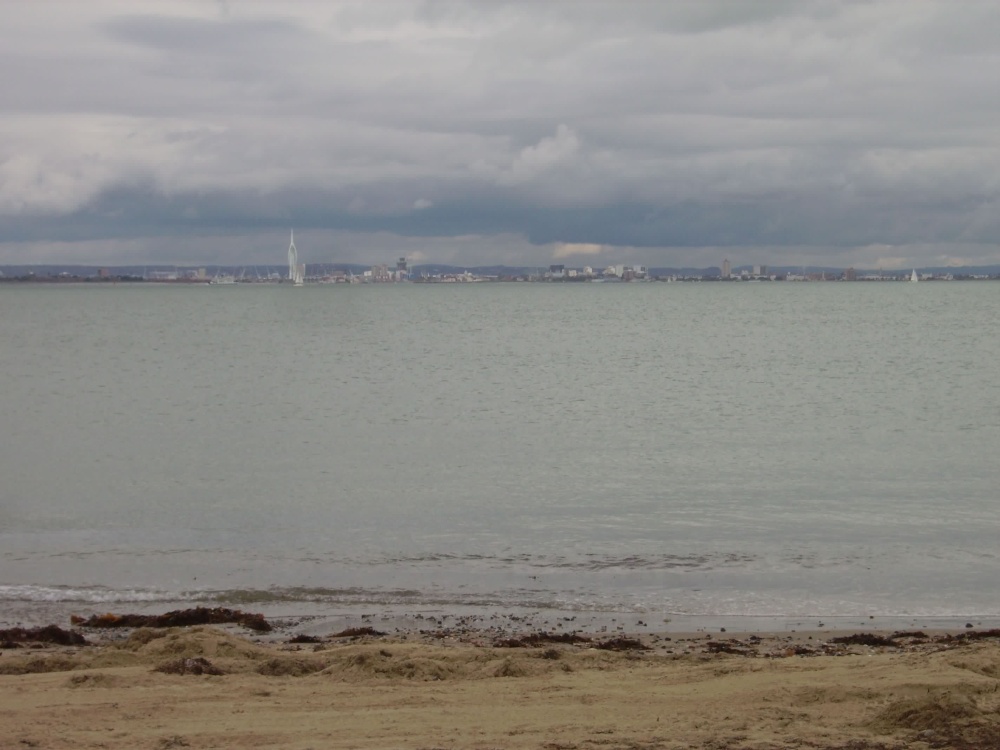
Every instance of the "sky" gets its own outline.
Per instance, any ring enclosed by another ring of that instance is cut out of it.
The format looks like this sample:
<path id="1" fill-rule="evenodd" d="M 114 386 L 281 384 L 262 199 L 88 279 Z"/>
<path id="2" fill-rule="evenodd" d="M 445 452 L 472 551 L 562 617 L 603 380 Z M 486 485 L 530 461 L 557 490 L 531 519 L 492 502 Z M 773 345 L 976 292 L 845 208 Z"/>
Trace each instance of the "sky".
<path id="1" fill-rule="evenodd" d="M 283 264 L 292 227 L 301 260 L 311 263 L 424 263 L 586 266 L 636 262 L 653 267 L 713 267 L 722 263 L 891 268 L 1000 264 L 1000 2 L 770 0 L 627 2 L 322 2 L 215 0 L 0 0 L 0 264 Z"/>

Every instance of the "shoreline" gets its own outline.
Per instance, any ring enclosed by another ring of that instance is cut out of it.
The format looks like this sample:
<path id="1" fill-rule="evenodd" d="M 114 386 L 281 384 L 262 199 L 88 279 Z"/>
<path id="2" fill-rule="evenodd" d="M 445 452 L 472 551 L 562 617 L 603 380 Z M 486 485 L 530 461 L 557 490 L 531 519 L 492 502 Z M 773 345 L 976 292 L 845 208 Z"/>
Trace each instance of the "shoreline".
<path id="1" fill-rule="evenodd" d="M 120 640 L 138 627 L 107 628 L 83 624 L 87 620 L 165 617 L 213 611 L 233 613 L 268 624 L 266 630 L 245 629 L 237 621 L 224 621 L 212 626 L 265 643 L 279 644 L 295 638 L 322 640 L 346 631 L 373 632 L 384 638 L 435 641 L 454 637 L 478 643 L 543 634 L 559 637 L 579 636 L 596 641 L 627 637 L 647 643 L 706 640 L 747 640 L 777 642 L 825 641 L 860 634 L 872 634 L 885 638 L 900 633 L 924 633 L 930 638 L 955 637 L 984 632 L 1000 632 L 1000 617 L 843 616 L 822 618 L 792 618 L 769 615 L 722 616 L 678 615 L 657 618 L 633 613 L 562 612 L 473 607 L 383 609 L 360 607 L 291 613 L 279 606 L 236 608 L 196 606 L 172 608 L 159 604 L 155 606 L 101 609 L 59 606 L 31 611 L 31 618 L 19 619 L 0 610 L 0 630 L 56 627 L 84 635 L 92 646 Z"/>
<path id="2" fill-rule="evenodd" d="M 912 630 L 959 632 L 963 630 L 1000 628 L 1000 615 L 924 615 L 890 614 L 820 616 L 679 614 L 675 613 L 544 610 L 529 608 L 459 605 L 439 606 L 362 605 L 332 606 L 300 602 L 290 608 L 287 603 L 245 603 L 235 604 L 175 601 L 150 603 L 116 602 L 103 606 L 80 602 L 4 602 L 0 607 L 0 629 L 15 627 L 69 626 L 71 617 L 87 617 L 109 613 L 153 615 L 196 607 L 224 606 L 243 609 L 277 622 L 294 623 L 294 634 L 317 635 L 355 627 L 372 626 L 384 631 L 397 633 L 414 632 L 435 627 L 460 627 L 468 629 L 499 629 L 513 633 L 536 631 L 605 633 L 659 634 L 666 635 L 690 633 L 792 634 L 797 633 L 817 634 L 868 631 L 886 632 Z"/>

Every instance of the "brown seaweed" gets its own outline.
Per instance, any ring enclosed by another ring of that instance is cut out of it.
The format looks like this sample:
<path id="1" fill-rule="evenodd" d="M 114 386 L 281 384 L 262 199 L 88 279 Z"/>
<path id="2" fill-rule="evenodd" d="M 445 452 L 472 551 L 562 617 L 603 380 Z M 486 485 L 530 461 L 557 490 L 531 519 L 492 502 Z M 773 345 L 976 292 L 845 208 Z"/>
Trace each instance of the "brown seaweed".
<path id="1" fill-rule="evenodd" d="M 189 609 L 171 611 L 161 615 L 115 614 L 94 615 L 89 618 L 71 617 L 72 624 L 87 628 L 131 628 L 148 627 L 161 628 L 211 624 L 237 623 L 256 632 L 271 632 L 272 626 L 265 620 L 264 615 L 217 607 L 213 608 L 197 607 Z"/>
<path id="2" fill-rule="evenodd" d="M 0 631 L 0 642 L 3 648 L 17 648 L 23 643 L 51 643 L 59 645 L 88 645 L 86 639 L 80 634 L 70 630 L 66 630 L 56 625 L 28 629 L 17 627 Z"/>
<path id="3" fill-rule="evenodd" d="M 829 642 L 846 645 L 858 645 L 874 647 L 890 647 L 898 645 L 894 641 L 892 637 L 886 637 L 870 633 L 859 633 L 851 635 L 831 638 Z"/>
<path id="4" fill-rule="evenodd" d="M 352 637 L 367 636 L 383 636 L 387 634 L 368 626 L 363 627 L 356 627 L 348 628 L 337 633 L 332 634 L 330 637 L 337 638 Z"/>
<path id="5" fill-rule="evenodd" d="M 192 658 L 182 658 L 162 664 L 154 668 L 154 671 L 163 673 L 183 675 L 187 674 L 196 675 L 221 675 L 225 673 L 222 670 L 203 657 L 194 657 Z"/>
<path id="6" fill-rule="evenodd" d="M 540 647 L 544 645 L 556 643 L 570 644 L 587 643 L 591 642 L 591 638 L 573 633 L 549 633 L 544 631 L 529 634 L 519 637 L 501 639 L 494 642 L 494 647 L 515 648 Z"/>

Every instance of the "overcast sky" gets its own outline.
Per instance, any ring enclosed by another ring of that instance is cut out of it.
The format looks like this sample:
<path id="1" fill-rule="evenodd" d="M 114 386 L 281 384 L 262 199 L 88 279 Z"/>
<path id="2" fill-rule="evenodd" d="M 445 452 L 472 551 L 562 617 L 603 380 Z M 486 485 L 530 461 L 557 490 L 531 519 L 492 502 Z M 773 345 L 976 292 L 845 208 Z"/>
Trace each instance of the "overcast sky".
<path id="1" fill-rule="evenodd" d="M 836 2 L 797 0 L 710 2 L 249 2 L 1 0 L 0 5 L 0 263 L 282 264 L 291 227 L 303 261 L 375 263 L 406 255 L 414 262 L 596 265 L 637 262 L 652 266 L 715 266 L 722 263 L 819 264 L 867 268 L 1000 263 L 1000 2 Z"/>

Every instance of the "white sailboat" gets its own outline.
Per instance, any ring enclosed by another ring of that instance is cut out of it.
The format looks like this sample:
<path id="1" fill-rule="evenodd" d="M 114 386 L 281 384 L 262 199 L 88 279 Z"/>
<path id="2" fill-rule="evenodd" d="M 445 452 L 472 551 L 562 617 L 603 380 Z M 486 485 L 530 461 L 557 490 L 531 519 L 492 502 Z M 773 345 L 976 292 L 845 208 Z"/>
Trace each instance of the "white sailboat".
<path id="1" fill-rule="evenodd" d="M 294 230 L 291 231 L 290 245 L 288 251 L 289 273 L 288 279 L 293 282 L 294 286 L 304 286 L 304 264 L 299 265 L 297 249 L 294 243 Z"/>
<path id="2" fill-rule="evenodd" d="M 910 281 L 910 282 L 915 283 L 919 281 L 919 278 L 915 269 L 913 269 L 911 274 Z"/>

